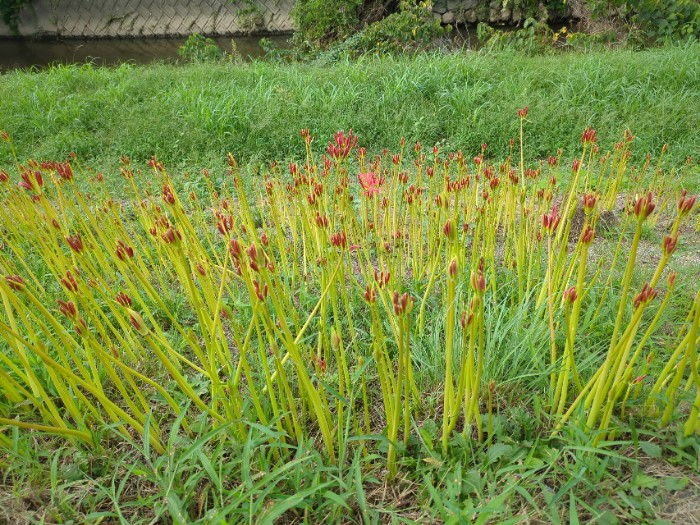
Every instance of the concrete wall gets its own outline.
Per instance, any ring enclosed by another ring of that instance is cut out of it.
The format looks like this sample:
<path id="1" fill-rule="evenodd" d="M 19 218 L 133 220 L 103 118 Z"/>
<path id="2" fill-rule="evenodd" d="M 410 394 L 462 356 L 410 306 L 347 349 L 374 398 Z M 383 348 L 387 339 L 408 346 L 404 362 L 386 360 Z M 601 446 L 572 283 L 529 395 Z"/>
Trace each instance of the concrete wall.
<path id="1" fill-rule="evenodd" d="M 34 36 L 94 37 L 185 36 L 196 32 L 208 34 L 244 34 L 252 32 L 288 32 L 293 30 L 293 21 L 290 14 L 295 0 L 253 0 L 254 12 L 248 12 L 250 5 L 241 1 L 234 3 L 224 0 L 34 0 L 22 13 L 20 24 L 21 35 Z M 459 24 L 481 22 L 511 24 L 522 22 L 523 14 L 518 8 L 502 7 L 514 3 L 501 0 L 433 0 L 433 14 L 445 24 Z M 0 21 L 0 36 L 10 36 L 10 29 Z M 540 17 L 547 18 L 545 9 L 541 7 Z"/>
<path id="2" fill-rule="evenodd" d="M 293 22 L 290 13 L 295 0 L 255 0 L 253 13 L 246 13 L 247 3 L 232 3 L 224 0 L 36 0 L 22 11 L 19 27 L 21 34 L 27 36 L 104 37 L 169 36 L 184 36 L 195 32 L 211 34 L 244 34 L 252 31 L 263 32 L 287 32 L 293 30 Z M 0 36 L 10 36 L 10 29 L 0 21 Z"/>

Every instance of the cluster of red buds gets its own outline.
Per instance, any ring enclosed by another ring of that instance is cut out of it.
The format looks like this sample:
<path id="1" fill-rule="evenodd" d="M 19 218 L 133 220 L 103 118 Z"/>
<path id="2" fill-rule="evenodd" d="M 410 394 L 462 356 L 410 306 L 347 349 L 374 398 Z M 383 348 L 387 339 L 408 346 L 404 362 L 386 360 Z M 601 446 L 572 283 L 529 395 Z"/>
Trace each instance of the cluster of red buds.
<path id="1" fill-rule="evenodd" d="M 116 295 L 116 299 L 117 303 L 121 305 L 122 307 L 129 308 L 132 306 L 132 300 L 125 292 L 121 291 L 117 294 Z"/>
<path id="2" fill-rule="evenodd" d="M 364 297 L 367 302 L 370 303 L 374 303 L 376 300 L 376 293 L 374 287 L 368 284 L 364 293 Z"/>
<path id="3" fill-rule="evenodd" d="M 59 306 L 59 310 L 63 315 L 72 320 L 74 320 L 77 315 L 77 309 L 75 304 L 72 300 L 64 301 L 59 299 L 58 302 Z"/>
<path id="4" fill-rule="evenodd" d="M 321 228 L 327 228 L 329 224 L 329 220 L 327 216 L 326 215 L 322 215 L 317 211 L 316 215 L 315 220 L 316 225 Z"/>
<path id="5" fill-rule="evenodd" d="M 581 165 L 580 159 L 575 159 L 572 163 L 572 171 L 573 173 L 577 173 L 580 169 Z"/>
<path id="6" fill-rule="evenodd" d="M 326 361 L 322 358 L 315 356 L 313 358 L 315 362 L 318 372 L 321 375 L 325 374 L 327 367 Z"/>
<path id="7" fill-rule="evenodd" d="M 392 300 L 394 309 L 395 315 L 399 316 L 405 314 L 409 314 L 413 306 L 414 302 L 413 298 L 406 292 L 404 294 L 400 295 L 398 291 L 394 291 Z"/>
<path id="8" fill-rule="evenodd" d="M 127 258 L 132 259 L 134 256 L 134 251 L 133 247 L 127 245 L 122 241 L 118 239 L 116 249 L 116 255 L 121 261 L 125 261 Z"/>
<path id="9" fill-rule="evenodd" d="M 483 270 L 484 269 L 480 269 L 476 272 L 472 272 L 470 280 L 471 281 L 471 285 L 473 289 L 478 295 L 482 295 L 486 289 L 486 282 Z"/>
<path id="10" fill-rule="evenodd" d="M 543 227 L 546 232 L 550 234 L 555 232 L 561 220 L 561 217 L 558 212 L 558 207 L 555 205 L 549 214 L 544 213 L 543 218 Z"/>
<path id="11" fill-rule="evenodd" d="M 386 272 L 375 269 L 374 272 L 374 278 L 380 288 L 383 288 L 389 281 L 392 274 L 388 271 Z"/>
<path id="12" fill-rule="evenodd" d="M 162 195 L 164 200 L 169 204 L 172 205 L 175 203 L 175 196 L 172 189 L 169 185 L 165 184 L 163 187 Z"/>
<path id="13" fill-rule="evenodd" d="M 221 213 L 217 213 L 217 228 L 220 234 L 225 237 L 229 232 L 233 229 L 234 219 L 232 215 L 225 215 Z"/>
<path id="14" fill-rule="evenodd" d="M 341 231 L 335 233 L 331 235 L 330 240 L 332 246 L 337 247 L 343 249 L 347 246 L 347 237 L 345 231 Z"/>
<path id="15" fill-rule="evenodd" d="M 10 178 L 9 175 L 6 171 L 2 170 L 0 170 L 0 182 L 2 183 L 6 183 L 9 179 Z"/>
<path id="16" fill-rule="evenodd" d="M 647 284 L 645 283 L 641 291 L 635 296 L 633 301 L 634 309 L 636 309 L 643 305 L 647 304 L 657 296 L 657 291 L 652 288 Z"/>
<path id="17" fill-rule="evenodd" d="M 554 156 L 549 156 L 548 160 L 548 164 L 550 168 L 554 168 L 557 164 L 559 160 L 558 157 Z"/>
<path id="18" fill-rule="evenodd" d="M 639 197 L 637 198 L 634 205 L 634 212 L 637 217 L 641 220 L 645 219 L 652 213 L 655 208 L 655 204 L 653 201 L 652 193 L 648 192 L 647 196 Z"/>
<path id="19" fill-rule="evenodd" d="M 262 250 L 258 250 L 255 243 L 252 243 L 248 249 L 247 254 L 249 258 L 249 264 L 251 269 L 256 273 L 260 271 L 260 268 L 267 267 L 270 271 L 274 271 L 274 265 L 268 261 L 267 257 Z"/>
<path id="20" fill-rule="evenodd" d="M 308 128 L 305 128 L 300 130 L 300 134 L 301 138 L 305 141 L 305 143 L 310 145 L 313 141 L 313 137 L 312 137 Z"/>
<path id="21" fill-rule="evenodd" d="M 68 270 L 65 277 L 61 279 L 61 283 L 69 292 L 77 293 L 78 289 L 78 284 L 72 273 Z"/>
<path id="22" fill-rule="evenodd" d="M 327 151 L 330 157 L 339 160 L 347 158 L 351 150 L 357 143 L 357 137 L 353 135 L 352 129 L 350 129 L 346 138 L 344 131 L 338 131 L 334 136 L 335 144 L 329 141 Z"/>
<path id="23" fill-rule="evenodd" d="M 170 227 L 161 235 L 161 239 L 167 244 L 178 244 L 182 240 L 182 236 L 179 230 L 173 227 Z"/>
<path id="24" fill-rule="evenodd" d="M 260 284 L 255 278 L 252 282 L 254 287 L 255 293 L 257 297 L 261 302 L 265 300 L 268 295 L 268 286 L 266 282 L 261 288 Z"/>
<path id="25" fill-rule="evenodd" d="M 527 117 L 529 111 L 528 106 L 523 107 L 525 108 L 519 109 L 517 110 L 517 114 L 520 119 L 523 119 Z"/>
<path id="26" fill-rule="evenodd" d="M 589 126 L 584 131 L 582 135 L 582 143 L 585 145 L 595 144 L 597 141 L 596 131 Z"/>
<path id="27" fill-rule="evenodd" d="M 582 199 L 585 211 L 588 212 L 592 211 L 594 208 L 598 199 L 597 195 L 593 193 L 588 194 L 584 194 Z"/>
<path id="28" fill-rule="evenodd" d="M 670 236 L 664 236 L 662 243 L 662 251 L 665 256 L 670 256 L 675 250 L 677 246 L 679 238 L 679 233 L 674 234 L 676 235 Z"/>
<path id="29" fill-rule="evenodd" d="M 582 231 L 580 239 L 582 243 L 587 245 L 591 243 L 593 240 L 595 236 L 595 232 L 590 225 L 587 225 L 585 230 Z"/>
<path id="30" fill-rule="evenodd" d="M 470 310 L 468 314 L 466 310 L 462 312 L 460 319 L 460 324 L 462 328 L 463 329 L 464 329 L 472 323 L 473 319 L 474 316 L 472 306 L 473 308 L 473 301 L 472 299 L 472 304 L 470 304 Z"/>
<path id="31" fill-rule="evenodd" d="M 152 157 L 148 162 L 149 167 L 154 171 L 164 173 L 165 169 L 163 163 L 159 161 L 154 157 Z"/>
<path id="32" fill-rule="evenodd" d="M 68 244 L 73 251 L 77 253 L 81 253 L 83 251 L 84 247 L 81 236 L 78 233 L 72 236 L 66 236 L 65 239 Z"/>
<path id="33" fill-rule="evenodd" d="M 576 300 L 578 298 L 578 294 L 575 286 L 573 286 L 565 290 L 563 297 L 565 303 L 569 304 L 573 304 Z"/>
<path id="34" fill-rule="evenodd" d="M 21 180 L 18 184 L 18 186 L 23 188 L 34 193 L 38 193 L 43 185 L 43 177 L 40 171 L 33 171 L 25 169 L 20 173 Z"/>
<path id="35" fill-rule="evenodd" d="M 24 284 L 24 280 L 18 275 L 9 275 L 5 277 L 6 283 L 12 290 L 17 291 L 23 291 L 25 287 Z"/>
<path id="36" fill-rule="evenodd" d="M 678 212 L 680 217 L 683 217 L 692 211 L 696 201 L 696 196 L 687 197 L 687 190 L 683 189 L 681 195 L 678 205 Z"/>

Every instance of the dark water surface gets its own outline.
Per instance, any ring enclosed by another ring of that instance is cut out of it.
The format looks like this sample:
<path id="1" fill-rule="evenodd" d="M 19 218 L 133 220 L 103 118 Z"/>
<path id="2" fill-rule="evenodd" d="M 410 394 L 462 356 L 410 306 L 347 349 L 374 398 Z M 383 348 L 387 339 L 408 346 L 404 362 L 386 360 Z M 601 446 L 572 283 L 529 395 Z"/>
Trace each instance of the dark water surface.
<path id="1" fill-rule="evenodd" d="M 137 64 L 145 64 L 156 61 L 173 61 L 178 59 L 178 49 L 187 39 L 155 38 L 111 39 L 43 39 L 39 40 L 23 39 L 0 39 L 0 71 L 6 71 L 11 69 L 36 67 L 42 68 L 52 64 L 66 64 L 91 62 L 96 65 L 114 65 L 125 62 Z M 247 36 L 243 37 L 215 37 L 216 44 L 224 51 L 231 52 L 231 38 L 235 40 L 237 50 L 245 58 L 255 58 L 263 55 L 265 51 L 259 46 L 260 36 Z M 291 35 L 277 35 L 265 37 L 277 46 L 284 47 Z"/>

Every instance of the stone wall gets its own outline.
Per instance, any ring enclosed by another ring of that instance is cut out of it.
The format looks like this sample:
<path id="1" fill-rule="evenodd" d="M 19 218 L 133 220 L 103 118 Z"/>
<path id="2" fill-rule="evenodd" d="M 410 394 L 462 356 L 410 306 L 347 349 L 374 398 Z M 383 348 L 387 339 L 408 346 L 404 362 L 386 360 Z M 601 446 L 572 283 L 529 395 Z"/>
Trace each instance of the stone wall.
<path id="1" fill-rule="evenodd" d="M 442 23 L 455 25 L 470 24 L 481 22 L 492 24 L 514 25 L 524 21 L 525 15 L 521 9 L 508 7 L 513 2 L 505 2 L 501 0 L 433 0 L 433 12 L 435 17 L 440 19 Z M 549 19 L 549 15 L 544 5 L 540 4 L 538 8 L 537 18 Z"/>
<path id="2" fill-rule="evenodd" d="M 293 31 L 293 22 L 290 14 L 295 0 L 254 0 L 253 5 L 242 2 L 237 4 L 224 0 L 36 0 L 22 11 L 19 27 L 20 33 L 25 36 L 104 37 L 173 36 L 185 36 L 196 32 L 208 34 L 234 35 L 255 32 L 279 33 Z M 0 21 L 0 36 L 10 36 L 10 29 Z"/>

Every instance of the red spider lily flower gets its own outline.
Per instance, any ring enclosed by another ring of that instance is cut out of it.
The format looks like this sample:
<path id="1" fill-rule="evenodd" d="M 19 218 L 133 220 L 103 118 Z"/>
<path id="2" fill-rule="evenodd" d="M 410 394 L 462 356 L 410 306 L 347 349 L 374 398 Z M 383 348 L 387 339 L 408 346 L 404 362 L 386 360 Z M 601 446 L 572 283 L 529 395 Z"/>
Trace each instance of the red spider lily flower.
<path id="1" fill-rule="evenodd" d="M 573 304 L 576 300 L 578 298 L 578 294 L 575 286 L 572 286 L 564 292 L 564 302 L 569 304 Z"/>
<path id="2" fill-rule="evenodd" d="M 344 131 L 340 130 L 334 136 L 335 144 L 329 141 L 327 149 L 329 156 L 337 160 L 339 160 L 347 158 L 351 150 L 357 143 L 357 137 L 353 135 L 352 129 L 350 129 L 346 138 Z"/>
<path id="3" fill-rule="evenodd" d="M 83 252 L 84 246 L 81 237 L 79 233 L 72 236 L 66 236 L 65 238 L 70 247 L 74 252 L 79 253 Z"/>
<path id="4" fill-rule="evenodd" d="M 582 142 L 584 145 L 587 144 L 593 144 L 597 142 L 597 140 L 596 131 L 589 126 L 584 131 L 582 135 Z"/>
<path id="5" fill-rule="evenodd" d="M 527 117 L 529 111 L 528 106 L 523 107 L 525 108 L 519 109 L 517 111 L 518 117 L 521 119 L 523 119 Z"/>
<path id="6" fill-rule="evenodd" d="M 558 212 L 558 206 L 555 205 L 549 214 L 543 214 L 543 227 L 547 233 L 551 234 L 555 232 L 561 220 L 561 217 Z"/>
<path id="7" fill-rule="evenodd" d="M 655 204 L 653 201 L 653 197 L 650 191 L 646 196 L 637 198 L 635 202 L 634 208 L 634 212 L 637 217 L 641 220 L 645 219 L 652 213 L 655 208 Z"/>
<path id="8" fill-rule="evenodd" d="M 9 275 L 4 277 L 7 284 L 12 290 L 17 291 L 23 291 L 25 288 L 25 284 L 23 279 L 18 275 Z"/>
<path id="9" fill-rule="evenodd" d="M 383 178 L 379 177 L 372 172 L 366 172 L 358 175 L 358 180 L 364 191 L 364 193 L 367 197 L 371 197 L 376 194 L 378 194 L 380 190 L 380 186 L 383 184 L 384 180 Z"/>
<path id="10" fill-rule="evenodd" d="M 122 306 L 126 308 L 130 308 L 132 305 L 132 300 L 125 292 L 121 291 L 116 295 L 116 301 Z"/>

